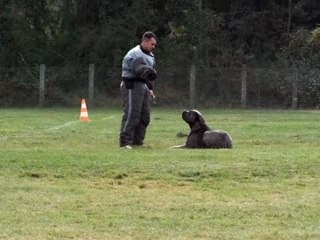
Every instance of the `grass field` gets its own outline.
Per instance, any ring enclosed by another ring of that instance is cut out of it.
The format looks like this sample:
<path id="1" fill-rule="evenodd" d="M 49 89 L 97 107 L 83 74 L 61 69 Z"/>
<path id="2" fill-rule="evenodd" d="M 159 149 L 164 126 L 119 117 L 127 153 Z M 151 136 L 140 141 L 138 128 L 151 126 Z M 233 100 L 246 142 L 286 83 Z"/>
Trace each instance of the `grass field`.
<path id="1" fill-rule="evenodd" d="M 320 239 L 320 111 L 240 110 L 204 109 L 202 112 L 209 126 L 227 130 L 234 138 L 234 148 L 230 150 L 203 150 L 169 149 L 170 146 L 184 143 L 185 139 L 175 137 L 178 132 L 188 132 L 188 127 L 181 119 L 179 109 L 163 109 L 155 108 L 152 113 L 152 121 L 148 131 L 144 148 L 125 150 L 118 148 L 118 135 L 121 113 L 120 109 L 97 109 L 89 111 L 90 123 L 79 122 L 79 109 L 0 109 L 0 239 L 277 239 Z"/>

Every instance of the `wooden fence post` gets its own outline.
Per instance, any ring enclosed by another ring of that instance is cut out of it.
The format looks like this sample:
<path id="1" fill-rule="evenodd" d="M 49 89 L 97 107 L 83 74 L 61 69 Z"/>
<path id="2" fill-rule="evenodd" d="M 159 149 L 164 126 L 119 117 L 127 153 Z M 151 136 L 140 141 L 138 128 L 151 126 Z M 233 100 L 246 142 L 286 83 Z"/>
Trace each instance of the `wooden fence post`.
<path id="1" fill-rule="evenodd" d="M 297 108 L 298 98 L 298 70 L 296 65 L 294 63 L 293 67 L 293 71 L 292 84 L 292 102 L 291 107 L 292 109 L 296 109 Z"/>
<path id="2" fill-rule="evenodd" d="M 44 102 L 45 96 L 44 97 L 45 91 L 45 82 L 46 68 L 45 64 L 40 64 L 40 68 L 39 81 L 39 106 L 42 107 L 44 106 Z"/>
<path id="3" fill-rule="evenodd" d="M 189 94 L 190 102 L 190 107 L 193 108 L 195 107 L 195 85 L 196 79 L 195 81 L 196 75 L 196 69 L 195 64 L 192 64 L 190 68 L 190 87 L 189 92 L 190 96 Z"/>
<path id="4" fill-rule="evenodd" d="M 94 104 L 94 64 L 89 64 L 89 105 L 92 107 Z"/>
<path id="5" fill-rule="evenodd" d="M 247 66 L 246 64 L 242 64 L 241 81 L 241 104 L 242 108 L 246 108 L 247 94 Z"/>

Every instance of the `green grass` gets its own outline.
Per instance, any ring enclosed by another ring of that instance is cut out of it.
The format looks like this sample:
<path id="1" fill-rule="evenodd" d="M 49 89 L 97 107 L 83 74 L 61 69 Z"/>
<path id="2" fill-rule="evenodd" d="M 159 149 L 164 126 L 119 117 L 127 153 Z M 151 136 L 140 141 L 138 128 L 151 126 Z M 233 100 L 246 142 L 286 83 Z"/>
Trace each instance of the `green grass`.
<path id="1" fill-rule="evenodd" d="M 188 126 L 180 119 L 181 111 L 155 108 L 152 113 L 152 120 L 145 142 L 146 147 L 132 150 L 124 150 L 117 147 L 121 113 L 119 109 L 98 109 L 89 111 L 90 123 L 79 122 L 79 109 L 1 109 L 0 120 L 0 239 L 320 239 L 320 111 L 240 110 L 204 109 L 202 112 L 209 126 L 223 129 L 231 133 L 235 147 L 231 150 L 203 150 L 169 149 L 170 146 L 184 144 L 185 138 L 176 138 L 178 132 L 188 132 Z"/>

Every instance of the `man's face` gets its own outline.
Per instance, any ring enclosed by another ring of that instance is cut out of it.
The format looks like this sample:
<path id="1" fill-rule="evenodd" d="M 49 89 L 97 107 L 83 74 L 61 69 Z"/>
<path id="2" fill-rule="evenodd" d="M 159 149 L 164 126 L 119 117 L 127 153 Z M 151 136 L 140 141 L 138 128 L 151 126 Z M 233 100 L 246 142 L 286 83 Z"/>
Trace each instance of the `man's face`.
<path id="1" fill-rule="evenodd" d="M 151 52 L 155 49 L 157 42 L 155 38 L 149 38 L 151 39 L 146 39 L 143 43 L 143 48 L 148 51 Z"/>

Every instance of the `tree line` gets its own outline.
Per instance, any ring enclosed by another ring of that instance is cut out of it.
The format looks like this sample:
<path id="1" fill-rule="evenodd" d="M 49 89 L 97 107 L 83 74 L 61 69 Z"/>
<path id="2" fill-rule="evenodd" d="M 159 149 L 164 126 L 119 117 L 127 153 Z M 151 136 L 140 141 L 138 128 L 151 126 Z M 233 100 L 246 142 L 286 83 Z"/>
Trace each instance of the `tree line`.
<path id="1" fill-rule="evenodd" d="M 196 66 L 197 95 L 200 104 L 209 105 L 237 106 L 239 98 L 239 81 L 243 65 L 246 65 L 248 80 L 248 98 L 252 106 L 266 106 L 270 105 L 288 106 L 291 99 L 293 84 L 297 86 L 298 105 L 302 107 L 318 107 L 320 103 L 320 50 L 320 2 L 316 0 L 156 0 L 126 0 L 120 1 L 98 0 L 0 0 L 1 5 L 0 16 L 0 105 L 36 104 L 37 100 L 38 77 L 39 65 L 44 63 L 48 68 L 47 79 L 49 104 L 71 104 L 79 95 L 84 94 L 87 83 L 86 73 L 88 65 L 94 63 L 96 70 L 96 91 L 102 104 L 107 97 L 117 99 L 122 58 L 128 50 L 139 43 L 142 33 L 147 30 L 155 31 L 160 41 L 156 53 L 159 78 L 157 82 L 161 91 L 163 104 L 175 104 L 186 97 L 188 90 L 189 69 L 191 65 Z"/>

